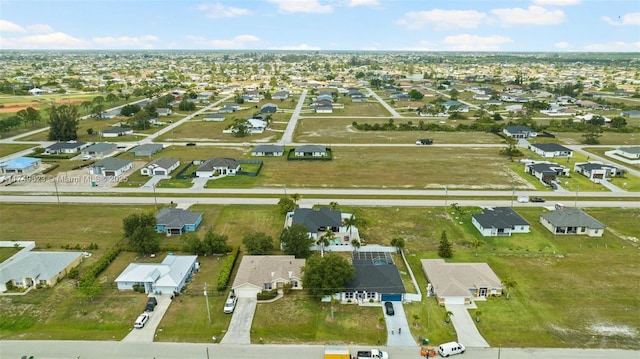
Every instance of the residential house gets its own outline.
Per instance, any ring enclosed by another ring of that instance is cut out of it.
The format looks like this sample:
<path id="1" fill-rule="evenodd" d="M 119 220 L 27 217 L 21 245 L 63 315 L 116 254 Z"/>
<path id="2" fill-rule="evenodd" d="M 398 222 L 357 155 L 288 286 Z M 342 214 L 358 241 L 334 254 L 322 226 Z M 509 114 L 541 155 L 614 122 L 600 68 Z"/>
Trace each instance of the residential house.
<path id="1" fill-rule="evenodd" d="M 565 176 L 565 177 L 570 175 L 570 171 L 567 167 L 554 163 L 543 161 L 531 161 L 525 164 L 525 172 L 530 174 L 540 180 L 543 184 L 549 185 L 556 180 L 558 176 Z"/>
<path id="2" fill-rule="evenodd" d="M 603 180 L 607 180 L 608 178 L 613 177 L 621 176 L 625 173 L 622 169 L 614 165 L 604 164 L 600 162 L 593 161 L 591 162 L 583 162 L 575 163 L 574 167 L 574 171 L 583 175 L 590 179 L 592 181 L 597 183 Z"/>
<path id="3" fill-rule="evenodd" d="M 138 157 L 149 157 L 154 155 L 159 152 L 163 149 L 163 145 L 161 144 L 144 144 L 136 147 L 129 151 L 135 156 Z"/>
<path id="4" fill-rule="evenodd" d="M 115 127 L 102 131 L 102 137 L 109 138 L 122 136 L 133 133 L 133 129 L 128 127 Z"/>
<path id="5" fill-rule="evenodd" d="M 82 155 L 95 157 L 100 158 L 105 157 L 111 154 L 117 150 L 117 145 L 113 143 L 101 142 L 103 143 L 96 143 L 86 148 L 81 151 Z"/>
<path id="6" fill-rule="evenodd" d="M 157 108 L 156 110 L 158 114 L 158 116 L 168 116 L 172 114 L 173 113 L 171 108 Z"/>
<path id="7" fill-rule="evenodd" d="M 284 91 L 284 90 L 282 91 L 278 91 L 273 94 L 272 93 L 271 99 L 274 100 L 284 100 L 288 98 L 290 94 L 289 91 Z"/>
<path id="8" fill-rule="evenodd" d="M 206 122 L 210 122 L 208 121 L 215 122 L 221 122 L 225 120 L 225 115 L 222 113 L 216 113 L 212 114 L 206 114 L 203 118 L 202 120 Z"/>
<path id="9" fill-rule="evenodd" d="M 328 154 L 327 147 L 320 145 L 301 145 L 294 148 L 294 156 L 299 157 L 311 156 L 312 157 L 326 157 Z"/>
<path id="10" fill-rule="evenodd" d="M 98 175 L 114 177 L 123 175 L 125 173 L 129 170 L 133 168 L 133 164 L 131 161 L 118 158 L 107 157 L 89 166 L 88 167 L 89 173 L 93 175 Z"/>
<path id="11" fill-rule="evenodd" d="M 27 91 L 34 96 L 41 95 L 46 93 L 46 90 L 45 90 L 38 88 L 33 88 Z"/>
<path id="12" fill-rule="evenodd" d="M 631 159 L 640 159 L 640 146 L 637 146 L 633 147 L 621 147 L 615 150 L 615 153 L 626 158 Z"/>
<path id="13" fill-rule="evenodd" d="M 239 110 L 239 105 L 232 103 L 227 103 L 218 110 L 219 113 L 233 113 Z"/>
<path id="14" fill-rule="evenodd" d="M 204 161 L 196 171 L 196 177 L 203 178 L 222 176 L 233 175 L 237 174 L 240 169 L 240 162 L 234 159 L 228 158 L 214 158 Z"/>
<path id="15" fill-rule="evenodd" d="M 517 139 L 523 139 L 537 137 L 537 132 L 531 129 L 526 126 L 508 126 L 503 129 L 503 133 L 512 138 Z"/>
<path id="16" fill-rule="evenodd" d="M 511 208 L 507 207 L 497 207 L 495 208 L 486 208 L 482 210 L 482 213 L 472 215 L 472 223 L 483 236 L 511 236 L 512 233 L 530 233 L 530 225 L 527 221 Z"/>
<path id="17" fill-rule="evenodd" d="M 0 174 L 7 175 L 24 175 L 31 174 L 37 171 L 42 165 L 42 160 L 38 158 L 24 157 L 18 157 L 9 160 L 0 162 Z"/>
<path id="18" fill-rule="evenodd" d="M 0 265 L 0 292 L 6 292 L 8 284 L 21 288 L 30 288 L 38 286 L 53 286 L 61 279 L 65 277 L 69 270 L 78 266 L 81 262 L 83 257 L 81 252 L 62 252 L 40 251 L 32 251 L 35 247 L 35 242 L 31 241 L 15 242 L 17 241 L 0 241 L 0 247 L 13 247 L 17 245 L 22 248 L 16 253 L 4 261 Z"/>
<path id="19" fill-rule="evenodd" d="M 487 263 L 447 263 L 442 259 L 421 259 L 422 268 L 429 281 L 427 288 L 427 296 L 435 296 L 440 305 L 453 304 L 471 304 L 477 298 L 483 299 L 487 297 L 502 295 L 503 287 L 500 280 Z"/>
<path id="20" fill-rule="evenodd" d="M 203 219 L 203 212 L 192 212 L 187 210 L 176 208 L 164 208 L 158 212 L 156 216 L 156 232 L 165 232 L 167 236 L 174 235 L 181 235 L 186 232 L 195 232 Z"/>
<path id="21" fill-rule="evenodd" d="M 152 293 L 156 294 L 180 292 L 193 275 L 200 268 L 197 261 L 197 256 L 193 255 L 182 256 L 170 254 L 165 257 L 161 263 L 131 263 L 125 269 L 115 280 L 118 290 L 133 290 L 135 284 L 144 287 L 145 293 Z"/>
<path id="22" fill-rule="evenodd" d="M 340 210 L 332 210 L 327 207 L 321 207 L 318 211 L 310 208 L 296 208 L 290 216 L 290 222 L 286 219 L 288 226 L 295 224 L 302 224 L 307 228 L 309 233 L 313 238 L 318 239 L 319 235 L 318 232 L 326 232 L 328 229 L 337 234 L 340 230 L 342 223 L 342 214 Z"/>
<path id="23" fill-rule="evenodd" d="M 640 118 L 640 110 L 626 110 L 621 112 L 621 116 L 623 117 L 634 118 Z"/>
<path id="24" fill-rule="evenodd" d="M 157 176 L 155 175 L 163 176 L 167 176 L 177 168 L 180 166 L 180 160 L 173 158 L 158 158 L 146 164 L 140 169 L 141 175 L 146 176 Z"/>
<path id="25" fill-rule="evenodd" d="M 78 152 L 91 145 L 91 143 L 80 142 L 76 141 L 69 141 L 67 142 L 58 142 L 51 145 L 45 148 L 45 154 L 70 154 Z"/>
<path id="26" fill-rule="evenodd" d="M 343 291 L 337 295 L 337 299 L 343 302 L 363 303 L 372 302 L 384 302 L 389 301 L 402 302 L 406 292 L 397 267 L 393 261 L 391 253 L 383 252 L 354 251 L 352 254 L 352 264 L 355 270 L 355 278 L 345 284 Z"/>
<path id="27" fill-rule="evenodd" d="M 302 276 L 302 269 L 306 263 L 306 259 L 298 259 L 291 255 L 243 255 L 232 285 L 232 290 L 234 294 L 240 298 L 256 298 L 257 294 L 265 291 L 280 290 L 286 285 L 291 285 L 291 289 L 300 290 L 303 288 Z"/>
<path id="28" fill-rule="evenodd" d="M 591 216 L 580 209 L 576 208 L 564 208 L 544 213 L 540 215 L 540 223 L 551 232 L 554 234 L 575 235 L 586 235 L 592 237 L 599 237 L 603 235 L 606 226 Z"/>
<path id="29" fill-rule="evenodd" d="M 537 144 L 531 144 L 529 147 L 530 150 L 539 155 L 546 158 L 559 157 L 572 157 L 573 153 L 573 150 L 561 145 L 554 143 L 541 143 Z"/>
<path id="30" fill-rule="evenodd" d="M 468 112 L 470 108 L 466 105 L 458 101 L 453 100 L 451 101 L 447 101 L 442 103 L 447 112 Z"/>
<path id="31" fill-rule="evenodd" d="M 268 144 L 264 145 L 261 145 L 255 146 L 251 153 L 252 156 L 282 156 L 284 153 L 284 147 L 279 145 L 273 145 Z"/>
<path id="32" fill-rule="evenodd" d="M 316 103 L 316 106 L 315 104 L 314 109 L 315 113 L 332 113 L 333 111 L 333 104 L 329 102 L 326 102 L 322 103 Z"/>

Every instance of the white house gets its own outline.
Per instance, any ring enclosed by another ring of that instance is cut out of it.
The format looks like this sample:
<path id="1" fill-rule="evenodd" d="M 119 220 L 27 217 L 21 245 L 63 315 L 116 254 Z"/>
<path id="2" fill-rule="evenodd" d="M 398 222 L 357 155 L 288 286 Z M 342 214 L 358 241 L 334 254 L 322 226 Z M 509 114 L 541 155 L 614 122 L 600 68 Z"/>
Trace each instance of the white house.
<path id="1" fill-rule="evenodd" d="M 89 173 L 93 175 L 100 175 L 114 177 L 123 175 L 125 173 L 133 167 L 133 163 L 131 161 L 117 158 L 107 157 L 93 164 L 88 167 Z"/>
<path id="2" fill-rule="evenodd" d="M 546 158 L 561 157 L 572 157 L 573 153 L 573 150 L 561 145 L 553 143 L 541 143 L 537 144 L 531 144 L 529 147 L 530 150 L 539 155 Z"/>
<path id="3" fill-rule="evenodd" d="M 594 162 L 583 162 L 575 163 L 574 167 L 574 171 L 581 174 L 585 176 L 594 182 L 599 182 L 603 180 L 606 180 L 611 177 L 621 176 L 624 173 L 622 169 L 614 165 L 604 164 L 600 162 L 592 161 Z"/>
<path id="4" fill-rule="evenodd" d="M 184 256 L 172 255 L 171 254 L 166 256 L 161 263 L 131 263 L 125 269 L 115 280 L 118 290 L 133 290 L 134 285 L 139 285 L 144 287 L 145 293 L 155 293 L 159 294 L 166 293 L 180 292 L 186 283 L 190 280 L 192 276 L 199 268 L 199 264 L 196 262 L 197 256 L 193 255 Z"/>
<path id="5" fill-rule="evenodd" d="M 200 166 L 196 171 L 196 177 L 203 178 L 208 178 L 216 176 L 220 176 L 235 175 L 240 169 L 240 162 L 234 159 L 228 158 L 213 158 L 204 162 Z"/>
<path id="6" fill-rule="evenodd" d="M 133 129 L 132 128 L 124 127 L 114 127 L 109 129 L 102 131 L 102 137 L 109 138 L 122 136 L 133 133 Z"/>
<path id="7" fill-rule="evenodd" d="M 141 175 L 146 176 L 157 176 L 155 175 L 167 176 L 177 168 L 180 166 L 180 160 L 173 158 L 158 158 L 148 163 L 141 168 Z"/>
<path id="8" fill-rule="evenodd" d="M 556 235 L 586 235 L 592 237 L 602 237 L 606 226 L 588 214 L 577 208 L 566 208 L 551 211 L 540 215 L 540 223 L 551 232 Z"/>
<path id="9" fill-rule="evenodd" d="M 512 233 L 530 233 L 530 225 L 527 221 L 511 208 L 507 207 L 498 207 L 494 208 L 487 208 L 483 209 L 481 214 L 472 214 L 472 223 L 483 236 L 511 236 Z"/>

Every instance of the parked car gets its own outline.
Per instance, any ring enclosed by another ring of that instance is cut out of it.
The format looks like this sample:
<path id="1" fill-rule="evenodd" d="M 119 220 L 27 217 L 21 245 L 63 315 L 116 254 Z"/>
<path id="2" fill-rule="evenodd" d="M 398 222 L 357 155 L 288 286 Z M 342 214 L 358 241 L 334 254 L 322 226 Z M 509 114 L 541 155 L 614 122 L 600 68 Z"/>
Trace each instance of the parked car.
<path id="1" fill-rule="evenodd" d="M 224 308 L 224 313 L 229 314 L 233 313 L 234 310 L 237 302 L 237 297 L 234 295 L 230 295 L 225 303 Z"/>
<path id="2" fill-rule="evenodd" d="M 553 183 L 550 184 L 550 185 L 553 190 L 557 190 L 558 188 L 557 184 Z"/>
<path id="3" fill-rule="evenodd" d="M 196 146 L 196 143 L 192 142 L 188 142 L 190 143 L 186 143 L 186 146 Z"/>
<path id="4" fill-rule="evenodd" d="M 393 304 L 392 302 L 386 302 L 384 303 L 386 314 L 391 316 L 395 314 Z"/>
<path id="5" fill-rule="evenodd" d="M 544 203 L 545 201 L 545 199 L 541 197 L 531 197 L 530 200 L 530 202 Z"/>
<path id="6" fill-rule="evenodd" d="M 148 312 L 154 311 L 154 310 L 157 305 L 157 299 L 154 297 L 149 297 L 145 307 L 145 311 Z"/>
<path id="7" fill-rule="evenodd" d="M 139 315 L 136 320 L 134 324 L 134 328 L 138 328 L 139 329 L 144 327 L 147 322 L 149 318 L 149 316 L 150 315 L 142 313 L 144 314 Z"/>
<path id="8" fill-rule="evenodd" d="M 450 342 L 442 344 L 438 347 L 438 354 L 439 354 L 443 357 L 447 357 L 451 355 L 458 354 L 463 354 L 465 351 L 465 346 L 459 343 L 455 342 Z"/>

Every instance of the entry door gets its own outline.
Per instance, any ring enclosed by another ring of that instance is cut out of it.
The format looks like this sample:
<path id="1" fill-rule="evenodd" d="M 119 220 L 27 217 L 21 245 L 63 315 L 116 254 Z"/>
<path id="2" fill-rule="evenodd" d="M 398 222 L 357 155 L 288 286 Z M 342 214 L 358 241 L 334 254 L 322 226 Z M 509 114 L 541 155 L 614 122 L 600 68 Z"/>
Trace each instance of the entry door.
<path id="1" fill-rule="evenodd" d="M 487 292 L 487 288 L 480 288 L 479 291 L 479 297 L 486 297 Z"/>

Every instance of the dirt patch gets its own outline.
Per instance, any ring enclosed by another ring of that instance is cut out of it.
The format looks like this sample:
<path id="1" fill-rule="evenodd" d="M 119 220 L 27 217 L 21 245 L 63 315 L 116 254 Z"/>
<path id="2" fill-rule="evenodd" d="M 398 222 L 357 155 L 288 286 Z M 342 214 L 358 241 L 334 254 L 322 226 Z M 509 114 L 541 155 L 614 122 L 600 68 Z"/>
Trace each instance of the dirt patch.
<path id="1" fill-rule="evenodd" d="M 86 101 L 82 99 L 59 99 L 61 100 L 51 101 L 46 100 L 40 101 L 23 102 L 9 103 L 5 103 L 1 109 L 0 107 L 0 113 L 16 113 L 21 110 L 25 109 L 29 107 L 33 107 L 34 109 L 39 110 L 41 106 L 52 104 L 56 104 L 57 105 L 79 103 Z"/>
<path id="2" fill-rule="evenodd" d="M 597 324 L 591 326 L 590 329 L 594 334 L 606 336 L 625 336 L 632 337 L 636 335 L 634 330 L 626 326 L 617 326 L 609 325 Z"/>

